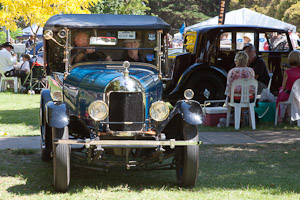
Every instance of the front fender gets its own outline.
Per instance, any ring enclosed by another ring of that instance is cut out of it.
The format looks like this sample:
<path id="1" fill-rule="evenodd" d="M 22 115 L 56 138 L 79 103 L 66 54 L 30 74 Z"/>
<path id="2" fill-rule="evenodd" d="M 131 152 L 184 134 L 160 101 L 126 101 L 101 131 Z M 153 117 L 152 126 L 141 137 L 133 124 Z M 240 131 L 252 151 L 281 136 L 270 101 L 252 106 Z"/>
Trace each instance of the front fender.
<path id="1" fill-rule="evenodd" d="M 225 70 L 214 66 L 211 66 L 205 63 L 195 63 L 189 67 L 182 75 L 179 80 L 176 86 L 170 94 L 171 95 L 173 95 L 181 91 L 182 87 L 183 89 L 185 85 L 188 81 L 190 77 L 198 71 L 204 73 L 207 71 L 217 72 L 216 73 L 216 74 L 221 76 L 222 77 L 227 78 L 227 74 Z"/>
<path id="2" fill-rule="evenodd" d="M 199 103 L 199 102 L 192 100 L 180 100 L 175 104 L 174 108 L 170 113 L 167 119 L 160 124 L 159 125 L 157 131 L 157 133 L 161 133 L 164 129 L 169 123 L 175 115 L 180 114 L 183 120 L 188 123 L 192 125 L 198 125 L 202 124 L 203 120 L 203 114 L 202 109 Z"/>
<path id="3" fill-rule="evenodd" d="M 46 119 L 49 126 L 57 128 L 63 128 L 69 124 L 69 118 L 67 114 L 67 109 L 65 104 L 59 104 L 55 103 L 52 101 L 51 101 L 46 104 L 46 110 L 47 116 L 46 114 Z"/>

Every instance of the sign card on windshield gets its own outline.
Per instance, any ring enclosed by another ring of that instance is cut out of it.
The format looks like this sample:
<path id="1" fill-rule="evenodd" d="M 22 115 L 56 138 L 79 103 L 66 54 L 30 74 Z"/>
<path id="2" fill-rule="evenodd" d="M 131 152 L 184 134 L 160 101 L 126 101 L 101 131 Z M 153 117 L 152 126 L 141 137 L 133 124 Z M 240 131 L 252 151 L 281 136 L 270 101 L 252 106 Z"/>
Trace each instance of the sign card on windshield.
<path id="1" fill-rule="evenodd" d="M 136 39 L 136 32 L 134 31 L 118 31 L 118 39 Z"/>

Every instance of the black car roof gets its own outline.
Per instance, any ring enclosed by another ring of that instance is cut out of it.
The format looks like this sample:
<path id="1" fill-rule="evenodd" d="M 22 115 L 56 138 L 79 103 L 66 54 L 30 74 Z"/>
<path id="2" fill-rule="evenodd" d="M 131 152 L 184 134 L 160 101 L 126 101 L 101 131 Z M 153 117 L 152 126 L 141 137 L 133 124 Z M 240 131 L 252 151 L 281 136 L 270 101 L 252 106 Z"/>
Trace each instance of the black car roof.
<path id="1" fill-rule="evenodd" d="M 169 31 L 171 28 L 169 24 L 168 24 L 159 17 L 143 15 L 124 15 L 102 14 L 60 14 L 51 17 L 45 24 L 44 29 L 48 29 L 65 28 L 63 27 L 72 28 L 96 28 L 116 30 L 164 30 Z"/>
<path id="2" fill-rule="evenodd" d="M 207 32 L 211 30 L 223 29 L 227 31 L 241 31 L 246 30 L 244 31 L 253 30 L 257 30 L 264 31 L 262 30 L 269 31 L 287 31 L 287 29 L 283 29 L 270 27 L 257 26 L 253 25 L 231 25 L 225 24 L 227 25 L 207 25 L 202 27 L 192 28 L 187 31 L 206 32 Z"/>

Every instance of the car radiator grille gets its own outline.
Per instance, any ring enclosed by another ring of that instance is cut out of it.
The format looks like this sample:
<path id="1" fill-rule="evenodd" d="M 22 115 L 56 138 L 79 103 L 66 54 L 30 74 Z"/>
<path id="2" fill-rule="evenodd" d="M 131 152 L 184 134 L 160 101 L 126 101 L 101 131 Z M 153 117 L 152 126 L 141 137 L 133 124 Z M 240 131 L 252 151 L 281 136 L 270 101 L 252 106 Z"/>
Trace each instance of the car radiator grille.
<path id="1" fill-rule="evenodd" d="M 112 122 L 144 122 L 144 114 L 143 97 L 142 93 L 138 92 L 124 92 L 120 93 L 116 92 L 112 92 L 109 96 L 109 121 Z M 110 124 L 109 126 L 110 130 L 115 131 L 138 131 L 142 129 L 143 128 L 143 124 L 139 123 L 141 124 Z"/>

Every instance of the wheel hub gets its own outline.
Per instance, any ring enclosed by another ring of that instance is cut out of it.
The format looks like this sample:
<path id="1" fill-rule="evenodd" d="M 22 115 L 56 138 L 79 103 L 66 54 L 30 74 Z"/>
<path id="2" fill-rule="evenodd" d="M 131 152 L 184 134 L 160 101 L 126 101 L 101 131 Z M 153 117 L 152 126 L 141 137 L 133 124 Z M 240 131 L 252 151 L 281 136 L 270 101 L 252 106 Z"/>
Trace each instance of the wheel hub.
<path id="1" fill-rule="evenodd" d="M 203 91 L 203 96 L 207 99 L 209 99 L 210 95 L 210 91 L 205 88 L 204 93 Z"/>

